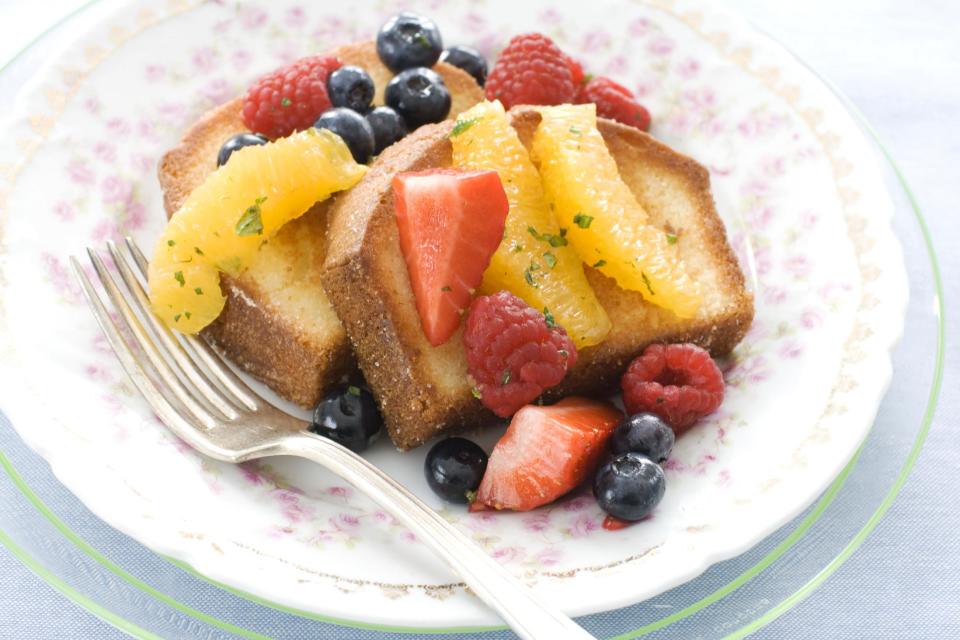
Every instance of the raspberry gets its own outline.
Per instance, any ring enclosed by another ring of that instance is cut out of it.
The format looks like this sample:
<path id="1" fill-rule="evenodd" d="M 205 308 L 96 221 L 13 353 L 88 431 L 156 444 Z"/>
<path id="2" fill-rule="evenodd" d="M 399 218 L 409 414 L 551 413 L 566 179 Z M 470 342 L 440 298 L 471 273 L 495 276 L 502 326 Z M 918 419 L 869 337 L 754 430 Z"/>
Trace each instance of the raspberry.
<path id="1" fill-rule="evenodd" d="M 648 110 L 638 103 L 633 95 L 628 89 L 606 77 L 596 77 L 587 82 L 580 90 L 577 97 L 577 103 L 595 103 L 598 116 L 618 121 L 645 131 L 649 130 L 651 119 Z"/>
<path id="2" fill-rule="evenodd" d="M 573 342 L 562 327 L 553 324 L 552 319 L 527 305 L 523 300 L 506 291 L 501 291 L 489 296 L 481 296 L 475 299 L 468 310 L 464 335 L 468 369 L 476 384 L 482 404 L 501 417 L 507 417 L 538 397 L 543 391 L 558 384 L 578 359 Z"/>
<path id="3" fill-rule="evenodd" d="M 485 87 L 486 97 L 491 100 L 499 99 L 506 109 L 520 104 L 543 105 L 553 105 L 572 102 L 577 93 L 567 56 L 547 37 L 538 33 L 529 33 L 516 36 L 510 40 L 488 76 Z"/>
<path id="4" fill-rule="evenodd" d="M 566 55 L 567 64 L 571 72 L 572 80 L 576 89 L 580 89 L 585 83 L 587 79 L 580 63 L 568 55 Z"/>
<path id="5" fill-rule="evenodd" d="M 679 436 L 699 419 L 715 411 L 721 404 L 724 394 L 724 383 L 721 372 L 707 351 L 693 344 L 654 344 L 647 347 L 644 352 L 633 361 L 621 381 L 624 403 L 630 415 L 647 410 L 662 417 Z"/>
<path id="6" fill-rule="evenodd" d="M 301 59 L 285 67 L 276 70 L 262 77 L 249 87 L 243 101 L 242 118 L 245 125 L 252 131 L 274 139 L 287 136 L 298 130 L 305 130 L 312 126 L 322 113 L 332 106 L 326 88 L 328 75 L 342 65 L 335 57 L 312 56 Z"/>

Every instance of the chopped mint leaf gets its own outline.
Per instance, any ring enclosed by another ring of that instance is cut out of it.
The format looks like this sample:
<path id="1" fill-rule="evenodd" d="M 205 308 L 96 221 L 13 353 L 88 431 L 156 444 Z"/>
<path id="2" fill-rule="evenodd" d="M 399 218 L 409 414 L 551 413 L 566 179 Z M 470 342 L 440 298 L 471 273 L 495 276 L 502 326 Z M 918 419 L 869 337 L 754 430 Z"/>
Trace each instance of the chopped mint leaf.
<path id="1" fill-rule="evenodd" d="M 644 272 L 641 272 L 641 277 L 646 287 L 651 295 L 656 295 L 647 276 Z"/>
<path id="2" fill-rule="evenodd" d="M 184 314 L 185 318 L 189 320 L 191 318 L 191 314 L 189 311 L 185 311 Z"/>
<path id="3" fill-rule="evenodd" d="M 175 314 L 173 318 L 174 322 L 178 322 L 181 316 L 181 314 Z"/>
<path id="4" fill-rule="evenodd" d="M 530 264 L 529 269 L 531 272 L 539 270 L 541 266 L 538 262 L 534 261 L 531 261 Z"/>
<path id="5" fill-rule="evenodd" d="M 559 234 L 561 238 L 564 238 L 567 234 L 568 229 L 566 228 L 561 227 L 560 230 L 560 234 Z"/>
<path id="6" fill-rule="evenodd" d="M 559 235 L 549 234 L 550 233 L 540 234 L 534 227 L 529 226 L 527 230 L 536 240 L 546 242 L 552 247 L 558 247 L 565 246 L 569 243 L 564 236 L 566 235 L 566 229 L 561 227 Z"/>
<path id="7" fill-rule="evenodd" d="M 673 233 L 667 232 L 666 235 L 666 239 L 667 237 L 668 244 L 672 245 L 676 244 L 678 240 L 678 236 L 677 235 Z"/>
<path id="8" fill-rule="evenodd" d="M 349 394 L 353 396 L 358 397 L 361 395 L 361 391 L 357 386 L 351 385 L 347 388 L 348 395 Z"/>
<path id="9" fill-rule="evenodd" d="M 185 287 L 185 279 L 182 271 L 177 271 L 174 273 L 174 277 L 181 287 Z"/>
<path id="10" fill-rule="evenodd" d="M 550 252 L 548 251 L 543 254 L 544 261 L 548 268 L 552 269 L 556 266 L 557 262 L 557 258 Z"/>
<path id="11" fill-rule="evenodd" d="M 574 224 L 578 226 L 583 229 L 588 229 L 590 226 L 594 218 L 591 216 L 581 213 L 577 213 L 573 219 Z"/>
<path id="12" fill-rule="evenodd" d="M 425 35 L 421 32 L 416 35 L 413 39 L 419 45 L 426 48 L 430 48 L 431 46 L 430 42 Z"/>
<path id="13" fill-rule="evenodd" d="M 203 295 L 203 292 L 201 288 L 199 287 L 198 287 L 194 289 L 196 295 Z"/>
<path id="14" fill-rule="evenodd" d="M 562 349 L 558 350 L 558 352 L 562 357 L 567 358 L 569 355 L 568 351 L 564 349 Z"/>
<path id="15" fill-rule="evenodd" d="M 476 500 L 477 496 L 477 491 L 473 490 L 466 490 L 464 494 L 468 504 L 472 504 Z"/>
<path id="16" fill-rule="evenodd" d="M 543 311 L 545 318 L 547 326 L 551 329 L 556 327 L 555 319 L 553 315 L 546 306 Z"/>
<path id="17" fill-rule="evenodd" d="M 512 253 L 517 253 L 521 252 L 524 248 L 525 247 L 521 244 L 514 244 L 512 248 Z"/>
<path id="18" fill-rule="evenodd" d="M 471 389 L 471 393 L 475 399 L 481 399 L 482 396 L 480 390 L 476 387 L 472 387 Z"/>
<path id="19" fill-rule="evenodd" d="M 569 132 L 575 135 L 581 135 L 582 131 L 578 128 L 574 126 L 569 127 Z"/>
<path id="20" fill-rule="evenodd" d="M 501 380 L 501 385 L 507 385 L 510 381 L 511 377 L 511 373 L 509 370 L 505 370 L 503 373 Z"/>
<path id="21" fill-rule="evenodd" d="M 449 286 L 445 286 L 441 288 L 442 293 L 443 292 L 449 292 L 451 291 L 451 287 Z"/>
<path id="22" fill-rule="evenodd" d="M 288 97 L 284 97 L 281 101 L 281 106 L 284 107 L 289 107 L 292 103 L 292 102 Z"/>
<path id="23" fill-rule="evenodd" d="M 261 207 L 262 203 L 266 201 L 267 197 L 258 197 L 253 204 L 246 209 L 236 224 L 235 231 L 238 236 L 243 237 L 254 235 L 261 235 L 263 232 L 262 214 Z"/>
<path id="24" fill-rule="evenodd" d="M 202 250 L 200 248 L 195 246 L 194 249 L 195 253 L 198 255 L 203 256 L 204 254 Z"/>
<path id="25" fill-rule="evenodd" d="M 175 240 L 170 239 L 170 240 L 167 241 L 167 246 L 171 247 L 175 245 L 176 244 Z"/>
<path id="26" fill-rule="evenodd" d="M 524 278 L 528 285 L 534 288 L 538 288 L 538 287 L 533 278 L 533 274 L 529 268 L 524 271 Z"/>
<path id="27" fill-rule="evenodd" d="M 478 121 L 477 117 L 463 120 L 458 119 L 449 135 L 450 138 L 460 135 L 474 125 Z"/>
<path id="28" fill-rule="evenodd" d="M 606 265 L 607 264 L 606 260 L 602 259 L 600 259 L 592 265 L 593 268 L 598 269 Z"/>

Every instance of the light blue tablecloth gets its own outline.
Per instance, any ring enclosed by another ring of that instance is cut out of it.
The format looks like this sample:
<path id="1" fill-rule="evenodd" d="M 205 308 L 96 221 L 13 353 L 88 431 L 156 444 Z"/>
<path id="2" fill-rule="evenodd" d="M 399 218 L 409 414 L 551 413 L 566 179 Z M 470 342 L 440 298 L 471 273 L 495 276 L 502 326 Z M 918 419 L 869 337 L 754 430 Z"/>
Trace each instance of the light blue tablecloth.
<path id="1" fill-rule="evenodd" d="M 813 595 L 757 634 L 765 638 L 960 638 L 960 488 L 960 340 L 954 339 L 960 329 L 960 263 L 956 246 L 960 241 L 957 205 L 957 168 L 960 164 L 960 37 L 960 4 L 949 0 L 915 2 L 810 0 L 791 6 L 757 0 L 732 0 L 728 3 L 782 41 L 840 88 L 862 110 L 898 160 L 916 194 L 932 232 L 939 255 L 947 299 L 947 365 L 938 412 L 926 445 L 902 493 L 867 542 Z M 0 547 L 0 638 L 117 638 L 125 636 L 57 594 Z M 57 18 L 83 3 L 76 0 L 55 0 L 38 13 L 38 3 L 21 0 L 0 0 L 0 62 L 7 59 Z"/>

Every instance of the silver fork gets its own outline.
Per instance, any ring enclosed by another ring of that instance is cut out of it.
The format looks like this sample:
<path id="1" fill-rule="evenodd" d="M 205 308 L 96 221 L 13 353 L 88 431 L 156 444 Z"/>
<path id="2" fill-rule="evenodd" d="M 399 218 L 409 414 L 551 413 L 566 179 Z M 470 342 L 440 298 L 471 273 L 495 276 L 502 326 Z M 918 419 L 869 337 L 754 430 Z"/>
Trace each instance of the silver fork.
<path id="1" fill-rule="evenodd" d="M 93 249 L 86 249 L 96 273 L 123 326 L 131 334 L 137 349 L 132 348 L 75 257 L 70 260 L 93 314 L 128 375 L 160 419 L 180 438 L 205 456 L 232 463 L 279 455 L 299 456 L 318 462 L 356 487 L 408 527 L 455 571 L 476 595 L 500 615 L 519 636 L 526 639 L 591 638 L 589 634 L 561 612 L 538 597 L 463 534 L 396 481 L 347 448 L 307 431 L 308 423 L 273 407 L 237 377 L 205 342 L 191 335 L 176 335 L 152 314 L 142 280 L 146 278 L 147 260 L 131 238 L 126 238 L 126 253 L 109 241 L 106 246 L 120 277 L 114 275 Z"/>

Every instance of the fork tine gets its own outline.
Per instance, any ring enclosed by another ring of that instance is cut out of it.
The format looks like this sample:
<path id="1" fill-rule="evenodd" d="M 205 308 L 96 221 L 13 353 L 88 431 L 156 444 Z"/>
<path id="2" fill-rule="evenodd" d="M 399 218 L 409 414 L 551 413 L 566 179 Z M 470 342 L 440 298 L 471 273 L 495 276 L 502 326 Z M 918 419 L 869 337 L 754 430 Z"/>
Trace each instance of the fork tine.
<path id="1" fill-rule="evenodd" d="M 85 297 L 96 320 L 123 367 L 137 388 L 159 418 L 178 436 L 201 450 L 205 448 L 198 438 L 196 430 L 145 372 L 141 362 L 131 350 L 90 281 L 75 257 L 71 256 L 70 261 Z"/>
<path id="2" fill-rule="evenodd" d="M 174 373 L 146 332 L 143 326 L 122 294 L 112 274 L 108 272 L 104 264 L 95 252 L 88 248 L 87 252 L 101 282 L 109 297 L 154 369 L 170 391 L 195 419 L 208 429 L 213 428 L 216 423 L 206 408 L 199 403 L 188 391 Z"/>
<path id="3" fill-rule="evenodd" d="M 180 343 L 175 338 L 171 330 L 152 313 L 147 296 L 141 284 L 134 274 L 126 257 L 122 255 L 114 242 L 107 240 L 107 246 L 113 260 L 126 286 L 133 294 L 135 305 L 162 346 L 173 359 L 180 370 L 194 385 L 194 389 L 215 407 L 225 417 L 233 421 L 239 416 L 237 410 L 221 392 L 208 380 L 206 376 L 188 355 Z"/>
<path id="4" fill-rule="evenodd" d="M 193 335 L 181 334 L 182 342 L 187 352 L 193 357 L 195 362 L 200 362 L 212 373 L 225 390 L 232 394 L 234 399 L 251 411 L 256 411 L 264 400 L 237 376 L 207 344 L 206 342 Z M 148 262 L 136 243 L 131 237 L 127 236 L 125 240 L 126 245 L 143 278 L 147 278 Z"/>

